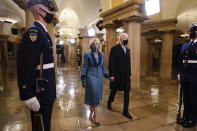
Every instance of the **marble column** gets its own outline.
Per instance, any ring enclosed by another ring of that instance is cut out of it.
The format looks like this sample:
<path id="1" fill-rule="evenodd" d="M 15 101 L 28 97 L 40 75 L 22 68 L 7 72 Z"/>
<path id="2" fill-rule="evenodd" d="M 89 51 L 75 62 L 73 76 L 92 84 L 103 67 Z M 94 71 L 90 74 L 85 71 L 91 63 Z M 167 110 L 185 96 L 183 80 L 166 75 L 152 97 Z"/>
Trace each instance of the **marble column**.
<path id="1" fill-rule="evenodd" d="M 111 49 L 115 44 L 116 46 L 116 26 L 109 25 L 107 26 L 106 27 L 106 39 L 105 52 L 105 56 L 106 68 L 108 71 L 109 59 L 109 54 Z"/>
<path id="2" fill-rule="evenodd" d="M 162 47 L 161 51 L 161 55 L 160 70 L 160 76 L 161 80 L 169 80 L 171 79 L 172 69 L 172 56 L 173 40 L 173 33 L 171 32 L 166 32 L 165 34 L 164 32 L 163 39 Z"/>
<path id="3" fill-rule="evenodd" d="M 53 45 L 53 53 L 54 59 L 55 67 L 57 67 L 57 60 L 56 47 L 55 38 L 54 31 L 54 27 L 53 23 L 52 23 L 48 25 L 47 28 L 49 34 L 51 38 Z M 55 68 L 56 70 L 57 72 L 57 68 Z"/>
<path id="4" fill-rule="evenodd" d="M 140 48 L 141 52 L 140 50 L 140 59 L 141 57 L 140 62 L 141 68 L 140 66 L 141 71 L 142 72 L 140 72 L 142 77 L 146 76 L 148 71 L 148 47 L 149 45 L 147 39 L 145 35 L 142 35 L 141 37 Z"/>
<path id="5" fill-rule="evenodd" d="M 28 9 L 25 10 L 26 22 L 26 30 L 33 24 L 34 20 L 34 18 L 30 10 Z"/>
<path id="6" fill-rule="evenodd" d="M 86 53 L 89 49 L 90 51 L 89 40 L 90 39 L 87 32 L 87 27 L 83 28 L 81 28 L 79 29 L 80 33 L 81 38 L 82 36 L 82 65 L 83 63 L 83 59 L 85 58 L 83 58 L 85 51 Z"/>
<path id="7" fill-rule="evenodd" d="M 131 79 L 132 77 L 131 81 L 131 85 L 133 89 L 134 88 L 140 89 L 140 48 L 141 32 L 141 23 L 134 21 L 130 21 L 128 24 L 128 38 L 129 36 L 128 42 L 128 46 L 131 50 Z"/>
<path id="8" fill-rule="evenodd" d="M 5 63 L 8 64 L 8 52 L 7 45 L 7 41 L 3 41 L 1 42 L 2 46 L 3 52 L 4 53 Z"/>
<path id="9" fill-rule="evenodd" d="M 2 44 L 1 46 L 2 42 L 0 40 L 0 65 L 2 62 Z"/>
<path id="10" fill-rule="evenodd" d="M 149 43 L 148 44 L 148 51 L 147 58 L 148 56 L 147 60 L 148 58 L 147 63 L 148 68 L 147 66 L 147 72 L 148 74 L 152 73 L 152 69 L 153 59 L 153 45 Z"/>

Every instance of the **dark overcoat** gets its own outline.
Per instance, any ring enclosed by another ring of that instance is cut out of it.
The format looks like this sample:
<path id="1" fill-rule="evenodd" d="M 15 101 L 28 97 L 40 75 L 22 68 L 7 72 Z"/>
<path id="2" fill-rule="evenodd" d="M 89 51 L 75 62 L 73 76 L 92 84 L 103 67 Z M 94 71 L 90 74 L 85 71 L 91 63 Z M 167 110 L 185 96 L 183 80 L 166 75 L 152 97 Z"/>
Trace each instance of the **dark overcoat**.
<path id="1" fill-rule="evenodd" d="M 114 79 L 116 79 L 112 82 L 110 82 L 110 88 L 117 88 L 117 90 L 123 91 L 130 91 L 130 82 L 131 70 L 130 53 L 130 49 L 126 48 L 126 55 L 121 45 L 119 44 L 111 48 L 109 59 L 109 77 L 114 76 Z"/>

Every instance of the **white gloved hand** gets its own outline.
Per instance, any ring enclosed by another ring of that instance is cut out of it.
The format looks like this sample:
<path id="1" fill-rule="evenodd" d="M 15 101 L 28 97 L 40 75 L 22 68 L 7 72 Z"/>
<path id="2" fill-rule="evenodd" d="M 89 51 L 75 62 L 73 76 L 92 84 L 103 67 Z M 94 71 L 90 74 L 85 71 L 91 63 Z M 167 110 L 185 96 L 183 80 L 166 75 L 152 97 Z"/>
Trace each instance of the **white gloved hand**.
<path id="1" fill-rule="evenodd" d="M 178 73 L 177 78 L 180 82 L 180 74 L 179 75 Z"/>
<path id="2" fill-rule="evenodd" d="M 36 97 L 33 97 L 25 101 L 24 102 L 29 109 L 35 111 L 39 111 L 40 107 L 40 105 Z"/>

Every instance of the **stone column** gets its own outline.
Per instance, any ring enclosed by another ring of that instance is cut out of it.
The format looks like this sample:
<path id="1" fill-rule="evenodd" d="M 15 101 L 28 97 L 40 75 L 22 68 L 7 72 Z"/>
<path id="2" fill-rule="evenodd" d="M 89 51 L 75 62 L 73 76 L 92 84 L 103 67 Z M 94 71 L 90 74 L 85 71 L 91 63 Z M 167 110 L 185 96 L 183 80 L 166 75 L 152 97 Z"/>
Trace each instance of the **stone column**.
<path id="1" fill-rule="evenodd" d="M 2 44 L 0 40 L 0 64 L 2 63 L 2 45 L 1 44 Z"/>
<path id="2" fill-rule="evenodd" d="M 147 58 L 148 56 L 147 60 L 148 58 L 147 63 L 147 67 L 148 65 L 147 69 L 147 73 L 152 73 L 152 69 L 153 59 L 153 45 L 149 43 L 148 44 L 148 51 Z"/>
<path id="3" fill-rule="evenodd" d="M 53 45 L 53 53 L 55 66 L 56 68 L 55 68 L 57 72 L 57 61 L 56 47 L 55 39 L 54 30 L 54 24 L 52 23 L 50 24 L 48 24 L 47 29 L 52 41 Z"/>
<path id="4" fill-rule="evenodd" d="M 165 34 L 164 32 L 163 39 L 162 47 L 161 51 L 161 55 L 160 70 L 160 76 L 161 80 L 169 80 L 171 79 L 172 69 L 172 56 L 173 40 L 173 33 L 171 32 L 166 32 Z"/>
<path id="5" fill-rule="evenodd" d="M 82 65 L 83 63 L 83 59 L 85 51 L 86 53 L 89 49 L 90 51 L 89 42 L 89 37 L 87 31 L 87 27 L 83 28 L 81 28 L 79 29 L 80 33 L 81 38 L 82 36 Z"/>
<path id="6" fill-rule="evenodd" d="M 149 45 L 147 39 L 145 35 L 142 35 L 141 38 L 140 51 L 141 49 L 140 54 L 140 58 L 141 58 L 140 62 L 141 68 L 140 66 L 141 71 L 142 72 L 140 72 L 142 77 L 146 76 L 148 71 L 148 47 Z"/>
<path id="7" fill-rule="evenodd" d="M 106 27 L 106 39 L 105 52 L 105 56 L 106 68 L 108 71 L 109 59 L 109 54 L 111 49 L 115 44 L 116 46 L 116 26 L 109 25 L 107 26 Z"/>
<path id="8" fill-rule="evenodd" d="M 25 10 L 26 20 L 26 30 L 33 24 L 34 20 L 34 18 L 30 10 L 28 9 Z"/>
<path id="9" fill-rule="evenodd" d="M 7 41 L 3 41 L 1 42 L 4 55 L 5 59 L 5 63 L 8 64 L 8 52 L 7 45 Z"/>
<path id="10" fill-rule="evenodd" d="M 129 36 L 128 42 L 128 46 L 131 50 L 131 79 L 132 77 L 131 81 L 131 85 L 133 89 L 134 88 L 140 89 L 140 48 L 141 32 L 141 23 L 134 21 L 130 21 L 128 24 L 128 38 Z"/>

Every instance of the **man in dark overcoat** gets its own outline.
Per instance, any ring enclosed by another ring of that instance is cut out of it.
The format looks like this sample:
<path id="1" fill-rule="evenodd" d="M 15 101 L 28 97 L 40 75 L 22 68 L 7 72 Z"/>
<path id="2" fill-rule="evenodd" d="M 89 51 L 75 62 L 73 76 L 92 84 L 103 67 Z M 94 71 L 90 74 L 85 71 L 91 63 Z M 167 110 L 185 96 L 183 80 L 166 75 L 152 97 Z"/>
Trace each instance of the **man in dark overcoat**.
<path id="1" fill-rule="evenodd" d="M 111 48 L 110 54 L 109 57 L 109 75 L 111 80 L 110 85 L 111 92 L 109 96 L 107 104 L 107 108 L 110 110 L 112 110 L 111 103 L 113 102 L 117 91 L 124 91 L 124 100 L 123 115 L 128 118 L 132 120 L 132 116 L 131 116 L 128 111 L 129 105 L 129 101 L 130 83 L 131 71 L 130 52 L 130 48 L 129 50 L 126 46 L 128 43 L 128 34 L 124 33 L 121 33 L 119 39 L 120 43 L 117 45 Z"/>

